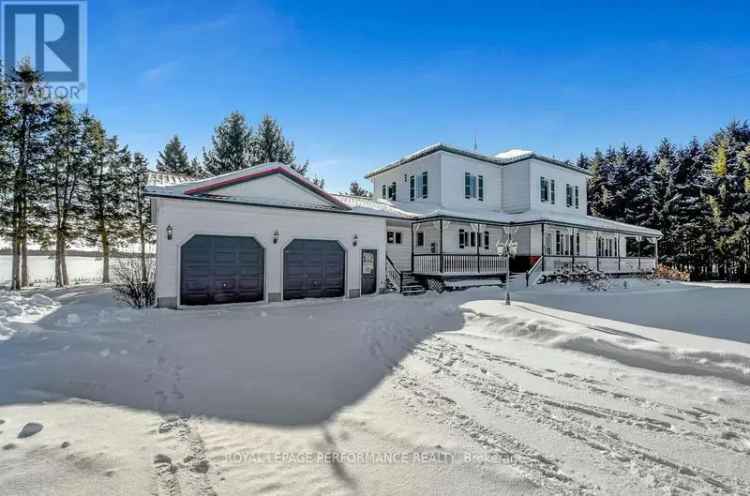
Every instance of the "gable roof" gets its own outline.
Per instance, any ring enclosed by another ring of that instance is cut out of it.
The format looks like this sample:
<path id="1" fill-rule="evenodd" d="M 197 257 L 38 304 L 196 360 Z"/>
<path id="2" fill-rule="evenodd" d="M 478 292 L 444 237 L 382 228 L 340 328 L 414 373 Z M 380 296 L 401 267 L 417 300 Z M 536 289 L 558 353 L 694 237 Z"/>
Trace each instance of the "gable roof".
<path id="1" fill-rule="evenodd" d="M 230 186 L 240 184 L 275 175 L 280 175 L 326 201 L 332 209 L 349 211 L 350 207 L 286 165 L 279 163 L 268 163 L 209 178 L 181 183 L 165 187 L 154 186 L 147 188 L 146 193 L 152 195 L 165 194 L 171 196 L 215 198 L 228 197 L 217 191 Z M 284 199 L 279 199 L 279 203 L 284 203 Z"/>
<path id="2" fill-rule="evenodd" d="M 494 157 L 467 150 L 441 143 L 437 143 L 421 149 L 400 159 L 386 165 L 367 174 L 364 178 L 369 179 L 384 172 L 440 151 L 454 154 L 490 163 L 499 166 L 503 166 L 508 165 L 532 158 L 548 163 L 591 176 L 591 172 L 563 161 L 541 155 L 530 151 L 526 153 L 507 157 L 502 156 L 498 157 Z"/>

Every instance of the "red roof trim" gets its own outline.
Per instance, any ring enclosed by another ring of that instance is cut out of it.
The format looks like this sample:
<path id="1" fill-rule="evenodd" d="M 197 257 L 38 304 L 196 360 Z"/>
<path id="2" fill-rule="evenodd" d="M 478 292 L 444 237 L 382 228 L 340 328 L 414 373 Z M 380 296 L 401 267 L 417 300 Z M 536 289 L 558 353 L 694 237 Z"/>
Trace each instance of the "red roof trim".
<path id="1" fill-rule="evenodd" d="M 190 195 L 205 193 L 229 186 L 246 182 L 279 173 L 330 202 L 338 207 L 350 211 L 350 207 L 310 182 L 292 173 L 283 167 L 275 167 L 259 172 L 251 172 L 247 174 L 222 181 L 203 186 L 199 186 L 185 191 L 185 194 Z"/>

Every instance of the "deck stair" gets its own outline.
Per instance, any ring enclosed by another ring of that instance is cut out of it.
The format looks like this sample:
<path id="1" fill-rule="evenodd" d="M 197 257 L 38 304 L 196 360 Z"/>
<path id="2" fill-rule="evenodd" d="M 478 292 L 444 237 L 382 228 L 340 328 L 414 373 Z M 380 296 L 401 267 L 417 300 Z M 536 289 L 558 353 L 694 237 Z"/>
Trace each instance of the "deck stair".
<path id="1" fill-rule="evenodd" d="M 403 272 L 402 277 L 401 294 L 408 295 L 416 295 L 425 293 L 426 289 L 423 284 L 418 281 L 411 273 Z"/>

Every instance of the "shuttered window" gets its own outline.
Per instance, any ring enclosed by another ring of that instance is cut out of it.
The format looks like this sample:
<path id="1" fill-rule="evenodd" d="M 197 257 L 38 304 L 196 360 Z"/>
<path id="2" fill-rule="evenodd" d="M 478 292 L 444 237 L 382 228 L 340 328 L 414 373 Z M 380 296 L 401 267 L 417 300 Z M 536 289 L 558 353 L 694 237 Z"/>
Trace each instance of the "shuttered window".
<path id="1" fill-rule="evenodd" d="M 426 171 L 422 173 L 422 179 L 421 190 L 422 198 L 424 199 L 428 198 L 428 172 Z"/>
<path id="2" fill-rule="evenodd" d="M 550 179 L 550 192 L 551 204 L 555 204 L 556 200 L 556 184 L 554 179 Z"/>
<path id="3" fill-rule="evenodd" d="M 540 181 L 540 199 L 543 203 L 549 201 L 549 183 L 547 179 L 541 176 Z"/>
<path id="4" fill-rule="evenodd" d="M 459 232 L 459 248 L 461 249 L 465 248 L 465 231 L 462 229 L 460 229 Z"/>

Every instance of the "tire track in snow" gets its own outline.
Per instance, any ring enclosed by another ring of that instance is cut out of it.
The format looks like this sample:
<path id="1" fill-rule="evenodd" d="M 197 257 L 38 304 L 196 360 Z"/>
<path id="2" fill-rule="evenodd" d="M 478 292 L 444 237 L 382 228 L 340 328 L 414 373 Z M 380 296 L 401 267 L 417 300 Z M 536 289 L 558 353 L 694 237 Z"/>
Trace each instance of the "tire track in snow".
<path id="1" fill-rule="evenodd" d="M 707 469 L 684 466 L 663 457 L 652 455 L 649 449 L 632 442 L 623 440 L 617 434 L 607 431 L 603 432 L 586 417 L 615 420 L 617 412 L 628 417 L 632 414 L 556 400 L 539 394 L 521 390 L 518 385 L 500 377 L 492 375 L 476 363 L 467 360 L 457 347 L 438 337 L 416 347 L 416 356 L 452 379 L 494 402 L 500 402 L 526 416 L 536 417 L 546 426 L 565 436 L 585 444 L 603 456 L 633 465 L 639 474 L 651 474 L 660 484 L 668 484 L 689 491 L 721 489 L 726 492 L 738 490 L 744 493 L 750 490 L 748 482 L 730 479 Z M 457 362 L 469 368 L 481 369 L 482 377 L 463 370 L 459 373 L 452 369 Z M 564 416 L 565 421 L 552 414 L 551 407 Z M 515 396 L 515 401 L 509 401 L 508 394 Z"/>

